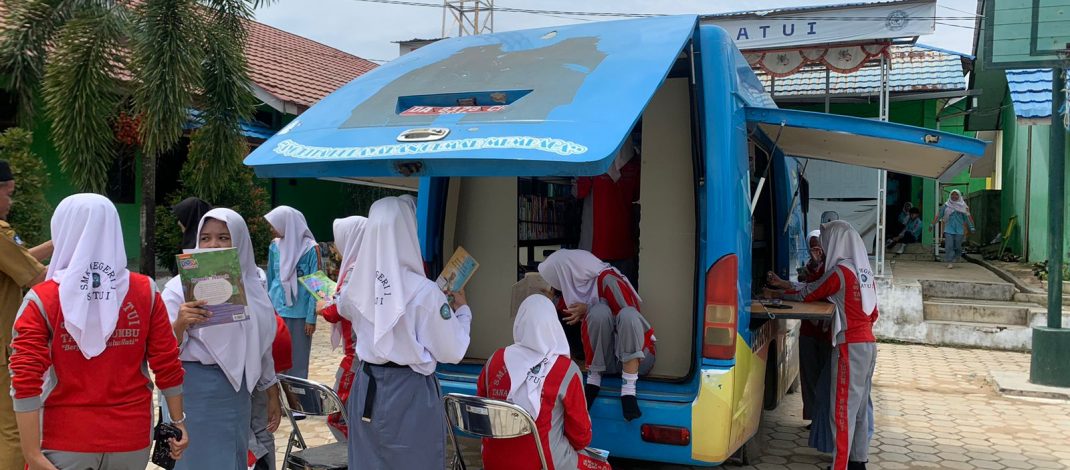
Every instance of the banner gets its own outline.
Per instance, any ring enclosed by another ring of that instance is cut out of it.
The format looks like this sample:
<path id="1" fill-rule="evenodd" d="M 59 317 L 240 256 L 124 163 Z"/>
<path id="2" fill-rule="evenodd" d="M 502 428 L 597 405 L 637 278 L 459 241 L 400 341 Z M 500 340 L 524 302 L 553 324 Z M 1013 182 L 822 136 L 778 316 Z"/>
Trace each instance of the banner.
<path id="1" fill-rule="evenodd" d="M 704 16 L 701 20 L 703 24 L 717 25 L 727 30 L 739 49 L 746 51 L 823 44 L 821 45 L 869 42 L 931 34 L 935 31 L 936 0 L 921 0 L 880 3 L 847 7 L 793 8 L 734 14 Z"/>

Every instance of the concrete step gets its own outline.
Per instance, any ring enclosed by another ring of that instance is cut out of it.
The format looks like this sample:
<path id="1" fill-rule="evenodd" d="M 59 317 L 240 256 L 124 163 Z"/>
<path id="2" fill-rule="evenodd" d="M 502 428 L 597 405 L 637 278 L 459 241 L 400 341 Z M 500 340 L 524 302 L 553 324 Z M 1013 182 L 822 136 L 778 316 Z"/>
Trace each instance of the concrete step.
<path id="1" fill-rule="evenodd" d="M 925 299 L 934 298 L 961 299 L 992 301 L 1012 301 L 1018 289 L 1011 283 L 990 283 L 955 281 L 920 280 L 923 295 Z"/>
<path id="2" fill-rule="evenodd" d="M 1014 297 L 1014 301 L 1034 304 L 1042 306 L 1046 306 L 1048 297 L 1046 293 L 1017 293 Z M 1062 306 L 1070 306 L 1070 295 L 1064 295 L 1062 301 Z"/>
<path id="3" fill-rule="evenodd" d="M 935 261 L 935 257 L 932 253 L 910 254 L 896 254 L 889 252 L 887 255 L 888 259 L 892 261 L 926 261 L 928 262 Z"/>
<path id="4" fill-rule="evenodd" d="M 966 322 L 946 321 L 926 321 L 926 344 L 972 347 L 1011 351 L 1031 351 L 1032 329 L 1027 326 L 1002 324 L 983 324 Z"/>
<path id="5" fill-rule="evenodd" d="M 1031 305 L 1008 302 L 1000 302 L 992 301 L 976 302 L 964 301 L 960 299 L 935 298 L 923 302 L 923 312 L 925 321 L 945 321 L 975 324 L 1006 325 L 1025 326 L 1029 325 Z"/>

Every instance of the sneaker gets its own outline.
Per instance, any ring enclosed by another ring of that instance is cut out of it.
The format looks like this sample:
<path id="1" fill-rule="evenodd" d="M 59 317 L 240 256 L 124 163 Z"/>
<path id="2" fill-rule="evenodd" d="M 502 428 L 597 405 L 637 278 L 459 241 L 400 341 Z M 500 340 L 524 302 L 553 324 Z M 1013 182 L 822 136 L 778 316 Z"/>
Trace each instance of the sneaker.
<path id="1" fill-rule="evenodd" d="M 948 269 L 953 269 L 953 265 L 952 263 L 948 263 L 947 266 Z"/>

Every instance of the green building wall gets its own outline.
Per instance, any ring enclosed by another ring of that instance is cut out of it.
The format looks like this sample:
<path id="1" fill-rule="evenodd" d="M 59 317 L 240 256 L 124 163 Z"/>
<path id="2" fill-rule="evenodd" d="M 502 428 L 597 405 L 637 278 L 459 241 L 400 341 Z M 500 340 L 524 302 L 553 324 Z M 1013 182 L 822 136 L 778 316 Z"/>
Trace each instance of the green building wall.
<path id="1" fill-rule="evenodd" d="M 1050 125 L 1029 125 L 1019 124 L 1014 113 L 1008 110 L 1001 115 L 1003 134 L 1003 175 L 1001 199 L 1001 226 L 1006 227 L 1012 216 L 1017 216 L 1018 222 L 1007 247 L 1031 262 L 1039 262 L 1048 259 L 1049 230 L 1048 225 L 1048 182 Z M 1070 236 L 1064 236 L 1064 255 L 1070 254 Z M 1064 216 L 1070 221 L 1070 208 L 1064 204 Z M 1064 176 L 1070 182 L 1070 166 Z M 1061 158 L 1070 159 L 1070 150 Z"/>

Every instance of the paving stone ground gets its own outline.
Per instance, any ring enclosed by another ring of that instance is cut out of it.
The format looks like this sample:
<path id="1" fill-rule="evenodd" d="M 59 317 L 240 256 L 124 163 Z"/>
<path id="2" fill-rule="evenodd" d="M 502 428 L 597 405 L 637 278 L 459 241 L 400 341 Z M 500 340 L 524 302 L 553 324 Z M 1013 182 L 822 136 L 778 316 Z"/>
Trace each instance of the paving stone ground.
<path id="1" fill-rule="evenodd" d="M 1029 355 L 1021 353 L 882 343 L 879 348 L 873 395 L 876 417 L 875 434 L 871 446 L 871 468 L 895 470 L 940 468 L 958 470 L 1070 469 L 1070 402 L 1010 398 L 999 396 L 988 382 L 989 371 L 1029 371 Z M 783 406 L 763 416 L 761 435 L 764 452 L 757 465 L 731 468 L 767 470 L 777 469 L 820 470 L 830 463 L 830 457 L 807 448 L 799 394 L 786 397 Z M 332 385 L 341 352 L 331 350 L 328 331 L 322 328 L 316 335 L 310 369 L 311 379 Z M 308 419 L 299 423 L 307 443 L 317 445 L 332 442 L 333 438 L 322 420 Z M 665 465 L 614 461 L 615 468 L 634 470 L 683 468 Z M 276 437 L 280 463 L 290 427 L 285 419 Z M 464 452 L 471 465 L 479 452 L 473 443 L 466 443 Z"/>

